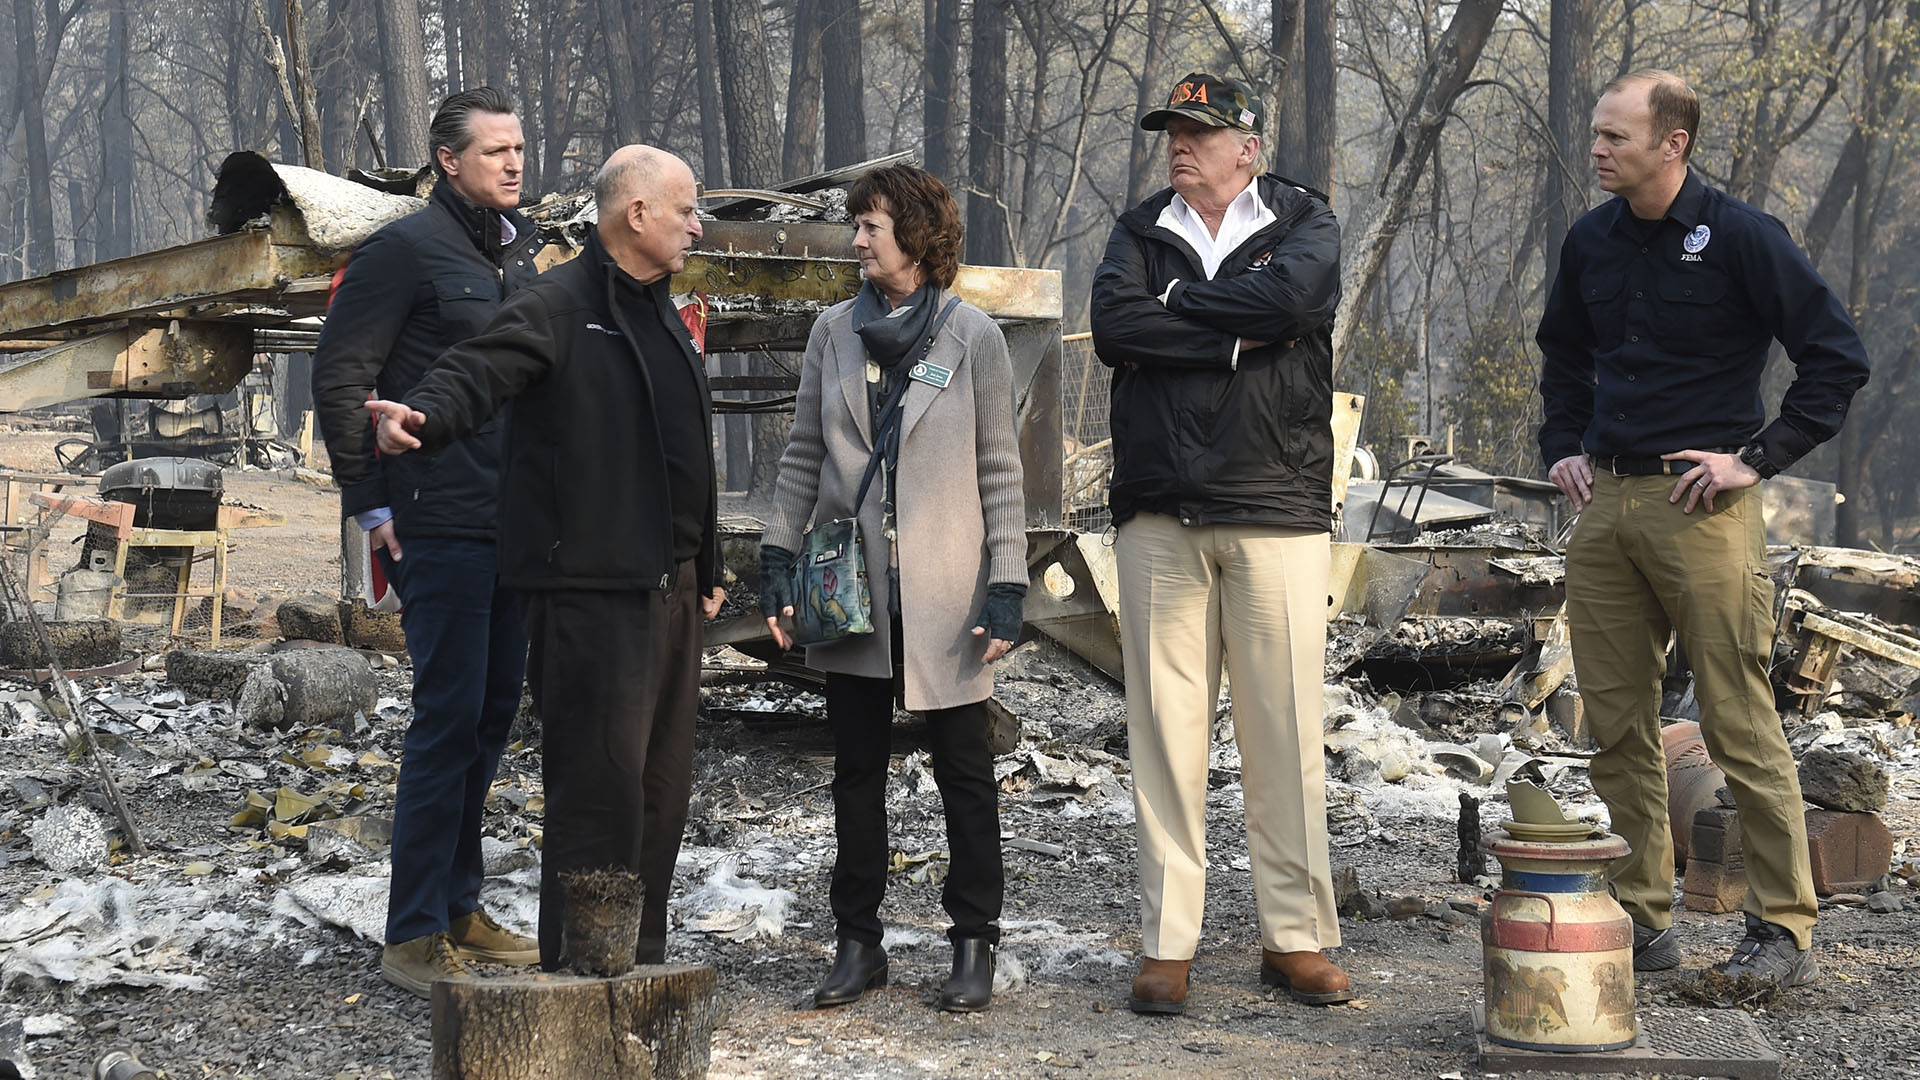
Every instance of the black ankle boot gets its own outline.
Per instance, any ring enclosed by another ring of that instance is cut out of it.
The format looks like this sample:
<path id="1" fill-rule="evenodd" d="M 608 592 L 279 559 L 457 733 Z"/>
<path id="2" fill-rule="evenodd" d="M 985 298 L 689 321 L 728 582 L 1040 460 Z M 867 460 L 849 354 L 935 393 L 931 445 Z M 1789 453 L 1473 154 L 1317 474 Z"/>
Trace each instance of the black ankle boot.
<path id="1" fill-rule="evenodd" d="M 964 938 L 954 942 L 954 955 L 952 971 L 939 996 L 938 1005 L 941 1010 L 956 1012 L 983 1012 L 990 1006 L 995 969 L 994 954 L 995 945 L 986 938 Z"/>
<path id="2" fill-rule="evenodd" d="M 869 945 L 850 939 L 839 939 L 833 967 L 815 990 L 814 1001 L 817 1009 L 856 1002 L 867 990 L 886 986 L 888 974 L 888 959 L 883 947 Z"/>

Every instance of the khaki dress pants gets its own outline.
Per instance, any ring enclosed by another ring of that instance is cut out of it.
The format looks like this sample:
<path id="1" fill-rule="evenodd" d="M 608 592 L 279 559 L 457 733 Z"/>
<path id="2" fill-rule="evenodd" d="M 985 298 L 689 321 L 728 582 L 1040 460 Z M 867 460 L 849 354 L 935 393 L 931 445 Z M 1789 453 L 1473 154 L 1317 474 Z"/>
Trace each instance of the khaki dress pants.
<path id="1" fill-rule="evenodd" d="M 1140 514 L 1119 527 L 1116 551 L 1139 854 L 1144 954 L 1154 959 L 1191 960 L 1199 943 L 1207 866 L 1205 826 L 1209 748 L 1224 653 L 1233 693 L 1232 721 L 1241 756 L 1247 837 L 1263 948 L 1281 952 L 1324 949 L 1341 943 L 1328 852 L 1322 732 L 1329 542 L 1326 532 L 1259 525 L 1184 526 L 1168 515 Z"/>
<path id="2" fill-rule="evenodd" d="M 1591 759 L 1590 780 L 1610 811 L 1612 827 L 1633 849 L 1610 868 L 1616 896 L 1635 922 L 1657 930 L 1672 925 L 1673 853 L 1667 810 L 1667 781 L 1658 710 L 1669 637 L 1675 634 L 1694 672 L 1702 735 L 1715 764 L 1725 773 L 1740 815 L 1749 884 L 1744 910 L 1792 932 L 1800 948 L 1808 948 L 1816 912 L 1798 773 L 1783 732 L 1767 670 L 1774 630 L 1773 589 L 1765 553 L 1760 487 L 1718 494 L 1710 514 L 1702 501 L 1690 515 L 1668 499 L 1677 481 L 1671 476 L 1616 476 L 1602 472 L 1594 476 L 1593 501 L 1583 512 L 1567 551 L 1567 607 L 1576 677 L 1599 752 Z"/>

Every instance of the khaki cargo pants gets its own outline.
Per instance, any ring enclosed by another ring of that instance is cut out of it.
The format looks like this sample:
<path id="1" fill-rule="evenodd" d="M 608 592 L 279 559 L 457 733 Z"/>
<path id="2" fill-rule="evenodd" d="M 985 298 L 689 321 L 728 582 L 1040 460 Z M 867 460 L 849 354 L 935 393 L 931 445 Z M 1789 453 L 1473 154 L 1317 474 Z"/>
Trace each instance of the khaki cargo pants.
<path id="1" fill-rule="evenodd" d="M 1615 862 L 1610 875 L 1619 900 L 1635 922 L 1659 930 L 1672 924 L 1673 848 L 1668 822 L 1666 774 L 1658 711 L 1669 634 L 1676 635 L 1694 674 L 1702 733 L 1712 759 L 1725 773 L 1740 814 L 1750 889 L 1744 910 L 1792 932 L 1801 949 L 1808 947 L 1816 913 L 1800 787 L 1775 704 L 1767 670 L 1774 628 L 1772 586 L 1765 554 L 1760 487 L 1719 494 L 1710 514 L 1702 503 L 1689 515 L 1668 498 L 1678 480 L 1671 476 L 1619 476 L 1597 472 L 1591 503 L 1583 512 L 1567 550 L 1567 603 L 1576 676 L 1599 751 L 1591 762 L 1591 781 L 1611 813 L 1613 830 L 1629 842 L 1633 852 Z"/>

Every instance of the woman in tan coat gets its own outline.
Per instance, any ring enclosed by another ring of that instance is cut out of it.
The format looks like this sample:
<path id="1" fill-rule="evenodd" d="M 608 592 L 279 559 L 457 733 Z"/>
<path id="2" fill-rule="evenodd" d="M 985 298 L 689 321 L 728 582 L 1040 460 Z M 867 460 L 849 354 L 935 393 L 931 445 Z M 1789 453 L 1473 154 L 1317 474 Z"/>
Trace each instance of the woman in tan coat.
<path id="1" fill-rule="evenodd" d="M 864 284 L 857 298 L 832 307 L 816 322 L 805 354 L 794 427 L 783 458 L 761 553 L 762 607 L 780 645 L 790 646 L 789 627 L 773 615 L 793 616 L 791 570 L 807 526 L 857 516 L 870 587 L 873 632 L 808 647 L 807 664 L 825 672 L 828 713 L 835 741 L 834 793 L 838 850 L 829 892 L 839 938 L 833 967 L 814 993 L 817 1006 L 847 1004 L 888 979 L 879 910 L 887 876 L 885 789 L 895 700 L 924 716 L 953 859 L 943 892 L 955 962 L 938 1004 L 949 1011 L 983 1011 L 990 1002 L 1003 885 L 995 779 L 986 739 L 993 663 L 1017 641 L 1026 586 L 1023 488 L 1014 421 L 1012 371 L 1003 336 L 989 315 L 951 296 L 962 232 L 957 206 L 942 182 L 918 167 L 894 166 L 862 177 L 848 193 Z M 862 504 L 852 505 L 874 457 L 882 462 Z"/>

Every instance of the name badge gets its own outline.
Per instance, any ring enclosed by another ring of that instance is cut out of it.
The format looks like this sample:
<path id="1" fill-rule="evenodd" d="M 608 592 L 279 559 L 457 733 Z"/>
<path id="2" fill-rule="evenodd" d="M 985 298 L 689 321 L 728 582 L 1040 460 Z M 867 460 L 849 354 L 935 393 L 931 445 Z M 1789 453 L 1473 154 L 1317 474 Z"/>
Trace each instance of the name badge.
<path id="1" fill-rule="evenodd" d="M 950 369 L 926 362 L 918 362 L 910 370 L 908 375 L 911 379 L 925 383 L 939 389 L 947 388 L 954 372 Z"/>

